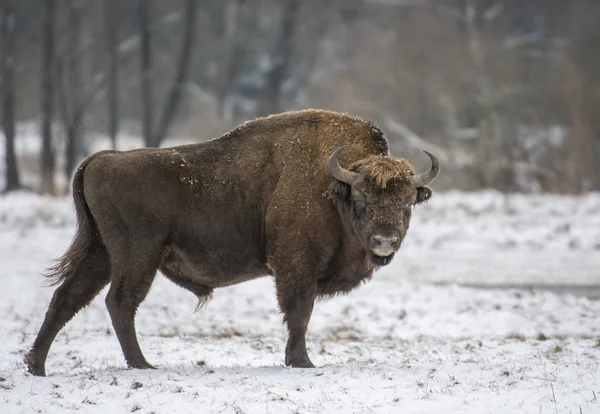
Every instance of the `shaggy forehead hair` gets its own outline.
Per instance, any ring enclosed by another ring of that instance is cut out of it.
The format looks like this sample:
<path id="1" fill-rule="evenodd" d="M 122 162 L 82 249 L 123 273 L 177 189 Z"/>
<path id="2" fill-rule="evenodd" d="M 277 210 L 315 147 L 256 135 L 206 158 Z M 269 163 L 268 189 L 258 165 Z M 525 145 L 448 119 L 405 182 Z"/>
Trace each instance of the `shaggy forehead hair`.
<path id="1" fill-rule="evenodd" d="M 415 171 L 411 164 L 406 159 L 394 159 L 388 156 L 377 155 L 373 155 L 358 161 L 350 165 L 350 170 L 364 174 L 372 179 L 378 187 L 385 188 L 391 180 L 398 181 L 408 181 L 409 177 L 415 175 Z"/>

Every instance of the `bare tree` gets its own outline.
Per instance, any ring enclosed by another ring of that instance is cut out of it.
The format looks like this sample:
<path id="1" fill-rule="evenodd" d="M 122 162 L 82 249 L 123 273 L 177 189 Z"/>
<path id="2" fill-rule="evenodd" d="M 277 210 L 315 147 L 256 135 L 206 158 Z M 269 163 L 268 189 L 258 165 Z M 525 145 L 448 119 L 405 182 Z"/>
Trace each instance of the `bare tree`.
<path id="1" fill-rule="evenodd" d="M 107 93 L 108 115 L 108 132 L 110 137 L 112 148 L 117 148 L 117 136 L 119 129 L 119 110 L 118 87 L 118 74 L 119 66 L 118 47 L 117 43 L 119 26 L 119 18 L 116 8 L 117 3 L 113 0 L 104 0 L 105 36 L 106 34 L 106 48 L 108 63 L 108 89 Z"/>
<path id="2" fill-rule="evenodd" d="M 105 77 L 99 77 L 85 96 L 80 92 L 76 94 L 68 93 L 70 89 L 74 89 L 72 77 L 73 72 L 65 69 L 65 62 L 72 58 L 68 56 L 56 57 L 55 72 L 55 84 L 56 96 L 59 110 L 65 132 L 67 142 L 65 148 L 65 174 L 68 182 L 75 168 L 77 153 L 77 148 L 82 139 L 82 133 L 83 119 L 86 112 L 92 102 L 105 85 Z"/>
<path id="3" fill-rule="evenodd" d="M 298 27 L 295 33 L 297 39 L 295 49 L 303 51 L 294 61 L 293 69 L 295 81 L 290 94 L 293 100 L 298 99 L 299 92 L 309 87 L 311 79 L 314 74 L 320 55 L 323 40 L 327 38 L 328 31 L 335 21 L 339 5 L 337 0 L 310 0 L 302 3 L 302 10 L 298 12 L 297 25 Z"/>
<path id="4" fill-rule="evenodd" d="M 218 77 L 216 81 L 215 95 L 217 100 L 219 117 L 228 123 L 232 122 L 234 117 L 233 110 L 229 97 L 239 75 L 243 72 L 248 56 L 248 39 L 257 26 L 257 16 L 256 5 L 246 0 L 230 0 L 226 3 L 221 26 L 223 28 L 220 40 L 217 44 L 219 56 L 219 66 Z"/>
<path id="5" fill-rule="evenodd" d="M 259 115 L 268 115 L 274 113 L 279 112 L 282 95 L 282 85 L 289 73 L 289 68 L 292 55 L 293 44 L 297 23 L 297 18 L 300 5 L 300 0 L 286 0 L 281 3 L 283 3 L 281 33 L 272 58 L 272 64 L 271 68 L 267 74 L 267 79 L 263 96 L 259 108 Z"/>
<path id="6" fill-rule="evenodd" d="M 154 101 L 153 97 L 152 66 L 151 33 L 150 26 L 151 4 L 151 0 L 138 0 L 137 9 L 140 32 L 140 36 L 141 46 L 140 50 L 141 66 L 141 89 L 142 111 L 142 131 L 146 147 L 153 146 L 153 131 L 152 124 L 154 117 L 153 111 Z"/>
<path id="7" fill-rule="evenodd" d="M 179 56 L 177 66 L 177 71 L 161 117 L 156 132 L 153 136 L 152 145 L 158 147 L 165 137 L 176 113 L 188 75 L 192 56 L 192 49 L 194 36 L 195 20 L 198 0 L 187 0 L 184 15 L 185 21 L 182 45 Z"/>
<path id="8" fill-rule="evenodd" d="M 151 0 L 138 0 L 138 13 L 140 26 L 141 48 L 141 60 L 142 80 L 141 84 L 142 112 L 142 127 L 145 144 L 149 147 L 158 147 L 165 137 L 177 110 L 188 75 L 192 52 L 197 4 L 198 0 L 186 0 L 184 15 L 183 41 L 176 68 L 176 73 L 160 118 L 160 122 L 155 127 L 153 122 L 154 116 L 153 107 L 154 103 L 152 78 L 153 74 L 150 21 L 151 9 Z"/>
<path id="9" fill-rule="evenodd" d="M 0 54 L 2 57 L 2 127 L 4 132 L 6 143 L 6 184 L 5 191 L 7 192 L 19 189 L 21 186 L 16 158 L 15 147 L 15 127 L 16 123 L 15 106 L 15 63 L 16 59 L 15 42 L 16 19 L 13 0 L 6 0 L 3 2 L 2 13 L 0 23 L 2 36 L 0 42 Z"/>
<path id="10" fill-rule="evenodd" d="M 42 140 L 41 165 L 41 184 L 40 191 L 44 194 L 55 194 L 54 174 L 55 170 L 55 159 L 52 138 L 52 124 L 54 113 L 54 83 L 53 74 L 55 51 L 55 33 L 56 11 L 56 0 L 44 0 L 44 13 L 42 21 L 42 27 L 43 41 L 41 66 L 42 78 L 42 93 L 41 100 L 42 124 L 41 128 Z"/>
<path id="11" fill-rule="evenodd" d="M 594 146 L 594 135 L 588 119 L 589 115 L 586 100 L 585 79 L 576 63 L 566 56 L 565 61 L 565 83 L 564 87 L 565 100 L 568 104 L 570 126 L 566 142 L 565 164 L 563 172 L 564 177 L 569 180 L 568 187 L 573 192 L 591 191 L 594 187 L 594 180 L 597 176 L 597 165 L 598 161 Z"/>
<path id="12" fill-rule="evenodd" d="M 484 187 L 488 187 L 499 183 L 496 182 L 498 169 L 501 164 L 499 157 L 506 157 L 510 155 L 505 153 L 500 155 L 494 151 L 502 142 L 503 134 L 500 116 L 497 110 L 494 96 L 486 62 L 483 46 L 480 40 L 479 31 L 476 22 L 478 13 L 476 2 L 472 0 L 466 0 L 464 16 L 464 21 L 468 40 L 468 48 L 474 70 L 476 87 L 478 92 L 478 99 L 485 113 L 480 130 L 480 136 L 477 142 L 478 159 L 480 163 L 479 173 Z"/>
<path id="13" fill-rule="evenodd" d="M 68 183 L 75 168 L 77 152 L 77 147 L 81 140 L 83 111 L 80 116 L 76 116 L 75 112 L 82 106 L 82 71 L 81 59 L 76 52 L 81 49 L 82 27 L 82 4 L 80 0 L 70 0 L 68 7 L 68 22 L 67 45 L 69 53 L 65 60 L 69 77 L 68 84 L 63 85 L 63 92 L 67 98 L 65 105 L 65 114 L 64 118 L 66 130 L 65 161 L 65 174 Z"/>

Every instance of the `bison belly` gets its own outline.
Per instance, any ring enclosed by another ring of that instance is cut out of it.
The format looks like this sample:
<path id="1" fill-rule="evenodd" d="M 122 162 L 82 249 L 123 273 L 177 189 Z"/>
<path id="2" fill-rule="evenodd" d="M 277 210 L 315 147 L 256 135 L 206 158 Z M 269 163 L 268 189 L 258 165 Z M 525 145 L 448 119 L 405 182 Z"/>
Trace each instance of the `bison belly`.
<path id="1" fill-rule="evenodd" d="M 181 279 L 186 280 L 191 284 L 204 286 L 212 288 L 227 286 L 268 275 L 269 270 L 256 252 L 251 248 L 236 248 L 231 245 L 213 245 L 207 247 L 207 243 L 197 242 L 193 248 L 186 247 L 173 243 L 165 248 L 165 257 L 161 266 L 161 271 L 171 278 L 175 277 Z"/>

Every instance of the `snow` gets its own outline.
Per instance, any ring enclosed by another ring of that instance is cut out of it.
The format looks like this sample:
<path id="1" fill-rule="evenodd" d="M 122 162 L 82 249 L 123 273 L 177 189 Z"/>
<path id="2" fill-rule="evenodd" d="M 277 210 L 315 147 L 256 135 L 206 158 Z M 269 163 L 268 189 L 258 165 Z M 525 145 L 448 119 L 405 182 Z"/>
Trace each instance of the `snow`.
<path id="1" fill-rule="evenodd" d="M 467 412 L 472 413 L 600 413 L 600 302 L 586 294 L 554 293 L 540 287 L 580 286 L 584 292 L 600 285 L 600 194 L 576 196 L 508 195 L 487 191 L 475 193 L 436 193 L 429 203 L 417 208 L 401 253 L 369 282 L 348 295 L 317 303 L 309 328 L 308 351 L 318 369 L 288 369 L 283 364 L 286 334 L 277 306 L 272 279 L 265 278 L 218 290 L 205 308 L 195 314 L 196 297 L 158 276 L 137 317 L 137 330 L 146 358 L 158 368 L 150 371 L 127 369 L 104 305 L 105 290 L 60 332 L 48 356 L 46 379 L 28 375 L 21 359 L 36 335 L 54 289 L 43 287 L 42 270 L 65 251 L 73 236 L 75 221 L 71 198 L 49 198 L 23 193 L 0 197 L 0 278 L 3 294 L 0 303 L 0 413 L 124 412 L 307 413 Z M 500 285 L 511 288 L 487 289 Z"/>

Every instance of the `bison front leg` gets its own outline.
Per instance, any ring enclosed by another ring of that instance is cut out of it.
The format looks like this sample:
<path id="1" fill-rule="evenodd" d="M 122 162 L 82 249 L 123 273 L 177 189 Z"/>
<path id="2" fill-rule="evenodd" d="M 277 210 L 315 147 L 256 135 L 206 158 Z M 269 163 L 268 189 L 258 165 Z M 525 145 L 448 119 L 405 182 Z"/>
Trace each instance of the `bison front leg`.
<path id="1" fill-rule="evenodd" d="M 281 309 L 284 314 L 284 320 L 288 326 L 289 335 L 286 348 L 285 361 L 287 366 L 302 368 L 315 368 L 308 356 L 306 346 L 306 333 L 312 312 L 314 303 L 314 299 L 313 290 L 306 287 L 298 288 L 282 280 L 277 280 L 276 284 L 279 304 Z"/>

